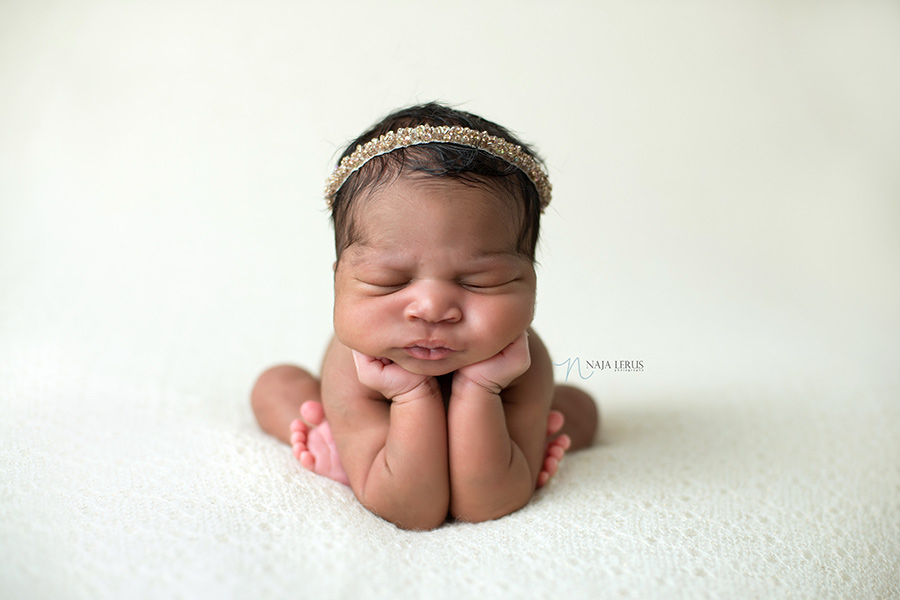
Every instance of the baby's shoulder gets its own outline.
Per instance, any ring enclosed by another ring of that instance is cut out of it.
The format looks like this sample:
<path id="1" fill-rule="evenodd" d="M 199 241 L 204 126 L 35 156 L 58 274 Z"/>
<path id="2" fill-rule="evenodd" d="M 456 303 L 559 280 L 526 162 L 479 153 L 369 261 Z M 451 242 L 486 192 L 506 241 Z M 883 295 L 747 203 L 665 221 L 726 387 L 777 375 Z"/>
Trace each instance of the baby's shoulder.
<path id="1" fill-rule="evenodd" d="M 531 392 L 535 392 L 539 396 L 543 396 L 547 391 L 553 389 L 553 365 L 548 351 L 542 339 L 533 329 L 528 328 L 528 339 L 530 359 L 530 366 L 522 375 L 515 380 L 508 390 L 517 393 L 524 393 L 529 396 Z"/>
<path id="2" fill-rule="evenodd" d="M 544 375 L 549 376 L 552 380 L 552 363 L 548 349 L 539 335 L 533 328 L 529 327 L 528 332 L 529 351 L 531 359 L 531 364 L 529 371 L 535 370 Z"/>
<path id="3" fill-rule="evenodd" d="M 353 361 L 352 351 L 338 340 L 336 336 L 333 336 L 326 349 L 321 368 L 321 380 L 323 400 L 327 397 L 332 398 L 343 395 L 347 388 L 358 382 L 355 365 Z"/>
<path id="4" fill-rule="evenodd" d="M 334 408 L 354 406 L 358 403 L 371 400 L 385 400 L 382 395 L 360 382 L 353 356 L 353 351 L 335 336 L 333 336 L 326 350 L 321 369 L 321 393 L 323 405 Z"/>
<path id="5" fill-rule="evenodd" d="M 328 344 L 323 358 L 322 371 L 324 378 L 326 370 L 333 370 L 341 365 L 346 359 L 345 354 L 349 354 L 349 349 L 338 340 L 336 335 L 333 334 Z"/>

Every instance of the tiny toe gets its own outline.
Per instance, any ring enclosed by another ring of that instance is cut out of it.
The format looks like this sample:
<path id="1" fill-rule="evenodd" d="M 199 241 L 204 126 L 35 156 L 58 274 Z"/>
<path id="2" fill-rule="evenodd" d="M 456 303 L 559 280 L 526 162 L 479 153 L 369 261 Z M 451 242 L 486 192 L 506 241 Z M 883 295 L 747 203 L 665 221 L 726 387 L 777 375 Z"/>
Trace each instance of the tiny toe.
<path id="1" fill-rule="evenodd" d="M 304 450 L 303 452 L 302 450 L 298 459 L 302 466 L 308 470 L 313 471 L 315 466 L 315 459 L 311 452 Z"/>
<path id="2" fill-rule="evenodd" d="M 303 431 L 294 431 L 291 436 L 291 443 L 294 444 L 301 442 L 307 442 L 307 434 Z"/>
<path id="3" fill-rule="evenodd" d="M 555 439 L 555 444 L 564 449 L 564 450 L 568 450 L 571 446 L 571 439 L 568 435 L 564 434 Z"/>
<path id="4" fill-rule="evenodd" d="M 552 456 L 558 460 L 562 459 L 566 451 L 562 448 L 554 445 L 549 448 L 547 452 L 548 456 Z"/>
<path id="5" fill-rule="evenodd" d="M 547 435 L 550 436 L 558 432 L 563 426 L 565 419 L 564 415 L 560 412 L 553 409 L 548 415 L 547 424 Z"/>
<path id="6" fill-rule="evenodd" d="M 550 474 L 555 474 L 558 469 L 559 460 L 552 456 L 546 458 L 544 462 L 544 470 Z"/>
<path id="7" fill-rule="evenodd" d="M 550 478 L 550 474 L 545 471 L 539 473 L 536 487 L 539 488 L 544 486 L 548 482 Z"/>
<path id="8" fill-rule="evenodd" d="M 325 416 L 323 407 L 321 403 L 316 401 L 305 401 L 300 408 L 300 412 L 303 419 L 310 424 L 314 426 L 321 424 L 324 420 Z"/>

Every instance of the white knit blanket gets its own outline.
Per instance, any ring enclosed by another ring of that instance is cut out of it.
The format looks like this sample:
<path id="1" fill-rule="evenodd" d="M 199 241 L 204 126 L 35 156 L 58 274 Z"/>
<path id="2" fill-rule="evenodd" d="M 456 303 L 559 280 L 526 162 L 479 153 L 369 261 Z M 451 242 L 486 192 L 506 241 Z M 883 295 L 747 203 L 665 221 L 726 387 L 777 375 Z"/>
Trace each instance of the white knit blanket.
<path id="1" fill-rule="evenodd" d="M 898 594 L 898 458 L 896 390 L 828 389 L 815 383 L 777 383 L 698 392 L 669 403 L 609 404 L 600 446 L 567 458 L 558 477 L 522 511 L 485 525 L 451 524 L 429 533 L 403 532 L 365 511 L 345 487 L 302 471 L 286 449 L 256 431 L 236 385 L 232 394 L 173 389 L 164 382 L 125 382 L 44 346 L 15 350 L 3 345 L 0 552 L 4 598 L 241 597 L 409 598 L 510 597 L 723 597 L 896 598 Z"/>
<path id="2" fill-rule="evenodd" d="M 897 166 L 900 162 L 900 43 L 896 3 L 735 3 L 731 8 L 696 0 L 643 10 L 644 3 L 461 4 L 459 9 L 400 3 L 389 11 L 360 1 L 308 8 L 301 3 L 3 3 L 0 20 L 0 599 L 235 598 L 900 598 L 900 259 Z M 605 421 L 596 447 L 566 457 L 557 476 L 524 509 L 492 523 L 448 525 L 428 533 L 402 532 L 363 509 L 347 488 L 304 471 L 282 445 L 258 431 L 247 398 L 258 372 L 281 361 L 316 368 L 330 331 L 332 241 L 319 193 L 334 149 L 392 107 L 431 98 L 471 101 L 463 106 L 522 132 L 548 157 L 555 198 L 543 221 L 536 327 L 554 355 L 557 379 L 581 385 L 597 398 Z M 446 24 L 452 38 L 420 31 L 428 22 Z M 615 370 L 626 359 L 643 370 Z"/>

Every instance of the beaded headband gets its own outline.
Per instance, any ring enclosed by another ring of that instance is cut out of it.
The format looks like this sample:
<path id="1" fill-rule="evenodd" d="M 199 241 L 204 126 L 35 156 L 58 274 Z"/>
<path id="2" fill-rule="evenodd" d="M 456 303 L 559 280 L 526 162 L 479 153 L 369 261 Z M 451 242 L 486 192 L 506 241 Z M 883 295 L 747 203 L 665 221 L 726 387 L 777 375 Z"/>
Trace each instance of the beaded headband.
<path id="1" fill-rule="evenodd" d="M 439 143 L 455 144 L 480 150 L 503 160 L 522 171 L 530 180 L 538 191 L 542 212 L 550 202 L 552 187 L 546 173 L 534 157 L 524 151 L 520 146 L 486 132 L 458 126 L 440 126 L 420 125 L 413 128 L 402 128 L 388 132 L 357 147 L 353 153 L 343 158 L 326 183 L 325 194 L 328 207 L 332 207 L 335 195 L 348 178 L 370 160 L 398 149 L 422 144 Z"/>

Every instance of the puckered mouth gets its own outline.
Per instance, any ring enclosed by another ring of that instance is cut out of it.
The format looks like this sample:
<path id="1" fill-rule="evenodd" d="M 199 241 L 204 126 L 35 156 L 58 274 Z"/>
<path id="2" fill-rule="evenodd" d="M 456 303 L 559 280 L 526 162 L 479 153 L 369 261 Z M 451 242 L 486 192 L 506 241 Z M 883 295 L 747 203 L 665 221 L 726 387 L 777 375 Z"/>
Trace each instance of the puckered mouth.
<path id="1" fill-rule="evenodd" d="M 424 360 L 440 360 L 446 358 L 456 351 L 453 349 L 442 345 L 431 343 L 424 344 L 422 343 L 416 343 L 402 348 L 408 355 L 414 358 Z"/>
<path id="2" fill-rule="evenodd" d="M 417 347 L 431 350 L 444 349 L 452 351 L 457 350 L 448 343 L 446 341 L 434 338 L 430 338 L 428 339 L 423 339 L 414 341 L 408 344 L 405 348 Z"/>

